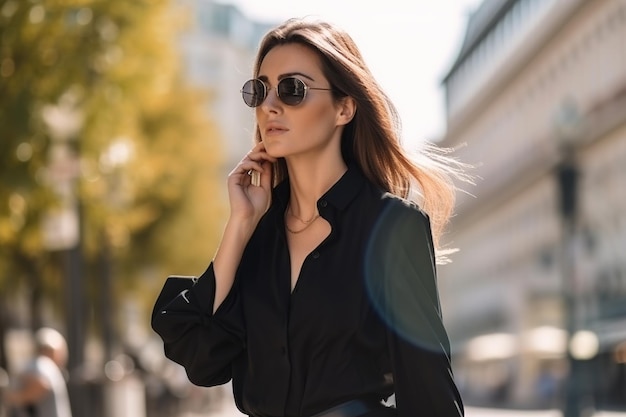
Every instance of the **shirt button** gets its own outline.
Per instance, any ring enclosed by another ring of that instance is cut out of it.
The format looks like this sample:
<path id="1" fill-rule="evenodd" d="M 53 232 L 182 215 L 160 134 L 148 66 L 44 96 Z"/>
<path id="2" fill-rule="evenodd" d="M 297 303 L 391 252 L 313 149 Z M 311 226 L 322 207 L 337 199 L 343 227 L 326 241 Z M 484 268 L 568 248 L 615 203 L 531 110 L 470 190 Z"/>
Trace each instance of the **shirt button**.
<path id="1" fill-rule="evenodd" d="M 286 347 L 282 346 L 284 347 L 281 347 L 281 353 L 282 355 L 286 355 L 287 351 Z"/>
<path id="2" fill-rule="evenodd" d="M 320 200 L 319 205 L 322 207 L 326 207 L 328 203 L 327 202 L 326 200 Z"/>
<path id="3" fill-rule="evenodd" d="M 312 254 L 312 258 L 314 259 L 318 259 L 320 256 L 319 252 L 318 251 L 314 251 Z"/>

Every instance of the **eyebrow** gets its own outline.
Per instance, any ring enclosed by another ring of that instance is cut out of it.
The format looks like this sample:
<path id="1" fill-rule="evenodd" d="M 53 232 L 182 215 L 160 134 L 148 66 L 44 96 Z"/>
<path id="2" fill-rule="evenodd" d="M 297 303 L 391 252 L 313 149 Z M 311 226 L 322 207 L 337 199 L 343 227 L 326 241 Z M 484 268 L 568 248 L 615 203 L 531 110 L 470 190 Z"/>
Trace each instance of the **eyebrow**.
<path id="1" fill-rule="evenodd" d="M 283 79 L 288 77 L 299 76 L 306 78 L 311 81 L 315 81 L 312 77 L 303 73 L 299 72 L 290 72 L 288 73 L 280 74 L 278 77 L 279 81 Z M 267 82 L 269 81 L 269 80 L 267 76 L 263 75 L 257 77 L 262 81 Z"/>

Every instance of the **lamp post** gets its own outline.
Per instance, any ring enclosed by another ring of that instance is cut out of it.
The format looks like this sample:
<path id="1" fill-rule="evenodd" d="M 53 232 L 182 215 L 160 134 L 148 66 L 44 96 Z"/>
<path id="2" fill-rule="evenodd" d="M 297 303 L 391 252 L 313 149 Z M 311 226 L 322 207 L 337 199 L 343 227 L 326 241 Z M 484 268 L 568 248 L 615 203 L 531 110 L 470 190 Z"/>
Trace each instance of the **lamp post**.
<path id="1" fill-rule="evenodd" d="M 82 384 L 82 374 L 84 362 L 85 330 L 85 312 L 83 276 L 84 270 L 81 236 L 81 204 L 74 188 L 79 175 L 79 157 L 77 137 L 83 125 L 83 115 L 79 107 L 79 95 L 74 91 L 70 90 L 63 95 L 57 104 L 44 107 L 41 115 L 50 133 L 51 143 L 48 167 L 49 181 L 60 202 L 60 207 L 48 213 L 43 222 L 43 240 L 48 250 L 60 251 L 64 257 L 65 293 L 67 336 L 69 353 L 67 366 L 70 376 L 68 385 L 74 415 L 86 415 L 86 406 Z"/>
<path id="2" fill-rule="evenodd" d="M 105 363 L 113 358 L 114 345 L 118 340 L 118 334 L 115 323 L 117 316 L 113 313 L 119 309 L 115 305 L 113 290 L 114 260 L 112 244 L 110 234 L 105 223 L 101 231 L 100 269 L 101 273 L 100 310 L 102 322 L 102 335 Z M 129 138 L 121 137 L 114 140 L 102 154 L 99 161 L 101 172 L 106 178 L 108 191 L 107 196 L 107 205 L 115 211 L 123 210 L 126 203 L 127 196 L 124 187 L 124 168 L 132 156 L 132 143 Z"/>
<path id="3" fill-rule="evenodd" d="M 577 188 L 578 170 L 569 151 L 557 168 L 557 172 L 560 195 L 560 210 L 562 225 L 562 261 L 563 293 L 565 324 L 567 335 L 569 341 L 577 329 L 577 289 L 575 259 L 574 246 L 576 229 L 577 199 Z M 580 417 L 579 393 L 580 379 L 578 362 L 573 356 L 568 342 L 566 351 L 569 372 L 565 388 L 564 417 Z"/>
<path id="4" fill-rule="evenodd" d="M 585 379 L 583 364 L 572 347 L 576 342 L 575 335 L 582 329 L 580 303 L 581 282 L 578 275 L 576 243 L 577 239 L 578 211 L 578 190 L 579 170 L 576 159 L 576 146 L 581 137 L 579 112 L 575 102 L 567 99 L 559 109 L 555 119 L 560 156 L 560 161 L 556 168 L 556 176 L 559 193 L 559 213 L 562 225 L 561 246 L 562 295 L 563 299 L 564 321 L 567 337 L 566 358 L 569 370 L 568 377 L 565 383 L 565 389 L 563 409 L 563 417 L 580 417 L 583 406 L 584 387 Z"/>

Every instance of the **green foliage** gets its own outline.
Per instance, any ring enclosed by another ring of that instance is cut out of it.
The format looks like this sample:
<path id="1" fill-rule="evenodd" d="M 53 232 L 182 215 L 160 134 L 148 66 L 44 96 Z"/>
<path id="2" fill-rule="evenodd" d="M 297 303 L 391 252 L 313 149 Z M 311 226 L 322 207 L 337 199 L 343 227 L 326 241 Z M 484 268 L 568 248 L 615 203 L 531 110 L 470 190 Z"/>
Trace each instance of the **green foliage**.
<path id="1" fill-rule="evenodd" d="M 105 246 L 112 248 L 117 273 L 113 280 L 123 288 L 142 287 L 141 271 L 152 270 L 160 278 L 167 272 L 197 274 L 210 258 L 220 235 L 224 212 L 223 199 L 210 197 L 222 194 L 220 166 L 221 150 L 215 128 L 206 115 L 208 94 L 188 87 L 182 79 L 175 42 L 181 20 L 169 0 L 0 0 L 0 211 L 0 291 L 26 272 L 17 259 L 43 266 L 39 271 L 44 277 L 43 287 L 51 294 L 58 292 L 58 274 L 47 273 L 48 250 L 42 237 L 42 220 L 45 214 L 69 202 L 48 174 L 54 143 L 62 143 L 78 160 L 76 177 L 67 182 L 80 203 L 82 218 L 81 231 L 87 267 L 94 268 Z M 63 133 L 50 127 L 46 115 L 58 108 L 65 108 L 76 128 Z M 88 268 L 86 279 L 93 282 L 96 272 Z"/>

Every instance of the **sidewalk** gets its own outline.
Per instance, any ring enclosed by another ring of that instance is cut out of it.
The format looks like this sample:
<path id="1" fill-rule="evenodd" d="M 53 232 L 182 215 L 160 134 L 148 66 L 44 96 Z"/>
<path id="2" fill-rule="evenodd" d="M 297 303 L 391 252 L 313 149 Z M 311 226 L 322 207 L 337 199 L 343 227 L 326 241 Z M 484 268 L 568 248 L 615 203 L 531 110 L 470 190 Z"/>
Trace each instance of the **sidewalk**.
<path id="1" fill-rule="evenodd" d="M 562 413 L 558 410 L 533 410 L 535 411 L 519 410 L 489 409 L 484 408 L 466 407 L 465 417 L 562 417 Z M 245 417 L 245 415 L 239 412 L 230 398 L 225 398 L 221 407 L 213 413 L 203 417 Z M 626 417 L 626 412 L 596 412 L 592 417 Z M 198 415 L 184 414 L 179 417 L 202 417 Z"/>
<path id="2" fill-rule="evenodd" d="M 248 417 L 241 413 L 236 407 L 233 400 L 229 397 L 219 401 L 221 402 L 220 406 L 213 411 L 209 413 L 195 414 L 197 413 L 183 413 L 177 417 Z"/>
<path id="3" fill-rule="evenodd" d="M 521 410 L 499 409 L 493 409 L 473 407 L 466 407 L 465 417 L 562 417 L 562 412 L 559 410 Z M 614 412 L 600 411 L 593 414 L 591 417 L 626 417 L 626 412 Z"/>

